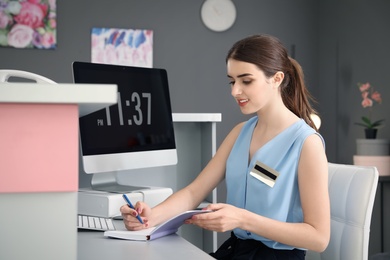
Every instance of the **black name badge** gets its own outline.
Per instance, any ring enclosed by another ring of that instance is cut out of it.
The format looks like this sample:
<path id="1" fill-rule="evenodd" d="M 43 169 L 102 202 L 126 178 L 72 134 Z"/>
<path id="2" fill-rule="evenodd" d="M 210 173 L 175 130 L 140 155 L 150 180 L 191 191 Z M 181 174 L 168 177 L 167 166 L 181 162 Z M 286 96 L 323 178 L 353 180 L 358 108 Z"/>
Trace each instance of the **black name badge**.
<path id="1" fill-rule="evenodd" d="M 279 175 L 279 172 L 258 161 L 256 161 L 255 165 L 252 170 L 251 169 L 250 175 L 259 180 L 265 184 L 271 187 L 273 187 Z"/>

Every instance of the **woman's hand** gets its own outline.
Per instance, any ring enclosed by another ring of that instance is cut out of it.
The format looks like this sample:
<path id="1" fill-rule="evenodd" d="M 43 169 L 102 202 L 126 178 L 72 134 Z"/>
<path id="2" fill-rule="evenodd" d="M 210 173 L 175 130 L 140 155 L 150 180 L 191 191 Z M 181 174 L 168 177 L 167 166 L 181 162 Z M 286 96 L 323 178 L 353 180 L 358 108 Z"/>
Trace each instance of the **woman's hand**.
<path id="1" fill-rule="evenodd" d="M 212 210 L 213 212 L 203 214 L 199 214 L 192 216 L 192 218 L 185 221 L 186 224 L 193 224 L 205 229 L 219 232 L 223 232 L 228 231 L 241 226 L 242 221 L 244 212 L 244 210 L 233 206 L 228 204 L 219 203 L 217 204 L 211 204 L 204 208 L 206 210 Z"/>
<path id="2" fill-rule="evenodd" d="M 138 201 L 135 205 L 135 209 L 131 209 L 127 204 L 121 206 L 120 210 L 126 229 L 134 231 L 143 229 L 148 228 L 150 227 L 148 222 L 148 218 L 150 217 L 152 211 L 150 207 L 146 204 Z M 144 223 L 143 224 L 135 217 L 140 216 Z"/>

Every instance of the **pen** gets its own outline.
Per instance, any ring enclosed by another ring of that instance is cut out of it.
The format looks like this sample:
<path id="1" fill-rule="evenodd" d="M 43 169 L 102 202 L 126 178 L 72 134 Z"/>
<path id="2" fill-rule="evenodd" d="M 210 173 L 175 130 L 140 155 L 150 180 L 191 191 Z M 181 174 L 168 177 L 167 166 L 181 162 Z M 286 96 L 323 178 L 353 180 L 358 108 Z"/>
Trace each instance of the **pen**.
<path id="1" fill-rule="evenodd" d="M 134 206 L 133 205 L 129 199 L 126 194 L 123 194 L 122 196 L 130 208 L 134 209 L 135 210 Z M 142 224 L 144 224 L 139 214 L 135 217 L 139 220 L 139 222 Z"/>

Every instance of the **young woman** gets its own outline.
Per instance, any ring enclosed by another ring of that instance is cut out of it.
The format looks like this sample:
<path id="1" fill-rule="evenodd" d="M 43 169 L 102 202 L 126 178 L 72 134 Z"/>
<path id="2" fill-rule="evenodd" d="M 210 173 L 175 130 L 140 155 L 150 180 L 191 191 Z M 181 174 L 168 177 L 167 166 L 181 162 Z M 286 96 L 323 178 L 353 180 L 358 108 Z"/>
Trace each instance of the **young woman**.
<path id="1" fill-rule="evenodd" d="M 228 77 L 231 87 L 231 92 L 243 114 L 255 114 L 252 118 L 234 127 L 222 143 L 215 155 L 192 183 L 183 189 L 175 193 L 165 201 L 153 208 L 141 202 L 136 203 L 134 210 L 122 205 L 121 210 L 126 228 L 130 230 L 137 230 L 157 225 L 175 215 L 197 207 L 210 192 L 225 178 L 227 187 L 227 203 L 211 204 L 206 208 L 214 212 L 194 216 L 185 222 L 210 230 L 221 232 L 232 230 L 232 236 L 212 256 L 219 259 L 304 259 L 306 249 L 322 252 L 327 248 L 330 235 L 330 210 L 328 192 L 328 168 L 323 139 L 319 134 L 309 115 L 314 112 L 309 102 L 311 98 L 305 86 L 302 69 L 298 63 L 287 55 L 287 51 L 277 38 L 267 35 L 254 35 L 238 41 L 229 51 L 226 60 Z M 134 216 L 142 216 L 143 225 Z"/>

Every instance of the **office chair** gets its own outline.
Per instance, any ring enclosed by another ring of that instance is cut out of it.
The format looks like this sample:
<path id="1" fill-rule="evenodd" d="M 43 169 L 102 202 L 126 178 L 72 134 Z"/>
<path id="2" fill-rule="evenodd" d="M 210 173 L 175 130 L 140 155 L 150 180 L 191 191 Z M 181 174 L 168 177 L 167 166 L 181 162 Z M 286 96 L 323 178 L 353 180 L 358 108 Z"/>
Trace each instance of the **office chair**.
<path id="1" fill-rule="evenodd" d="M 368 260 L 369 236 L 372 212 L 378 181 L 378 172 L 375 166 L 364 166 L 346 165 L 329 163 L 329 190 L 331 213 L 331 233 L 329 245 L 325 251 L 321 253 L 307 251 L 306 260 Z"/>
<path id="2" fill-rule="evenodd" d="M 27 79 L 35 81 L 38 83 L 44 83 L 57 84 L 57 83 L 43 76 L 29 72 L 18 70 L 0 70 L 0 83 L 7 83 L 10 77 L 15 77 Z"/>

